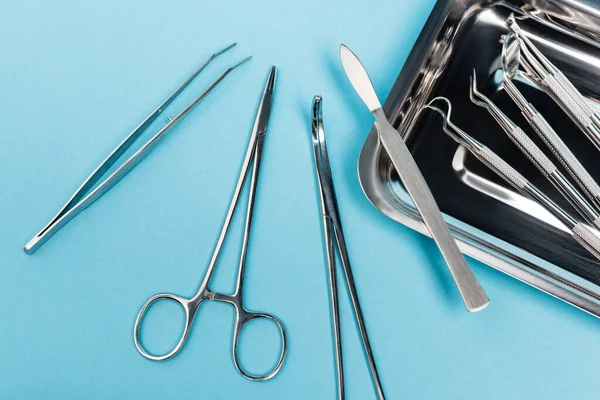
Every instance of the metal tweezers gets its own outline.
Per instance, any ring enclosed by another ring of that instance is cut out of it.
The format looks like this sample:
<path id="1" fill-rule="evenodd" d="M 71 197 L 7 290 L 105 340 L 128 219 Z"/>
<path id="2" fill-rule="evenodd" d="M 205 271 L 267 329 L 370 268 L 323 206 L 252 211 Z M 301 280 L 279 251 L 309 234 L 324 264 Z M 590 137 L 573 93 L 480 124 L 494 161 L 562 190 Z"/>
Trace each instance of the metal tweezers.
<path id="1" fill-rule="evenodd" d="M 171 128 L 184 117 L 196 106 L 228 75 L 239 66 L 251 58 L 250 56 L 229 68 L 221 75 L 198 97 L 174 118 L 169 118 L 169 122 L 162 128 L 138 150 L 105 179 L 101 180 L 118 160 L 163 112 L 189 85 L 208 65 L 218 57 L 234 47 L 238 43 L 234 43 L 213 54 L 195 71 L 163 102 L 130 133 L 85 180 L 51 221 L 25 245 L 24 250 L 27 254 L 32 254 L 39 249 L 42 245 L 68 222 L 107 192 L 146 157 L 160 142 Z"/>
<path id="2" fill-rule="evenodd" d="M 335 346 L 337 389 L 337 399 L 341 400 L 345 399 L 342 348 L 338 300 L 335 243 L 336 241 L 342 263 L 342 267 L 353 307 L 363 346 L 378 399 L 382 400 L 385 398 L 381 382 L 378 374 L 358 296 L 351 267 L 341 223 L 325 140 L 322 113 L 322 99 L 319 95 L 314 97 L 312 109 L 312 140 L 319 187 L 328 270 L 332 318 Z"/>

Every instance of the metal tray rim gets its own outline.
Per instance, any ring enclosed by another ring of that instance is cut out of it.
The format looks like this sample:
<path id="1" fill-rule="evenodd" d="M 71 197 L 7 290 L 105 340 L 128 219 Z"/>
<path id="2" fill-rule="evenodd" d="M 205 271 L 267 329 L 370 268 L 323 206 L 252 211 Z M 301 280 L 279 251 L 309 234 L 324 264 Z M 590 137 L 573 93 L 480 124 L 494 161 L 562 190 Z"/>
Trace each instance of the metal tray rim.
<path id="1" fill-rule="evenodd" d="M 483 238 L 474 236 L 444 216 L 460 249 L 464 254 L 576 307 L 592 315 L 600 318 L 600 293 L 595 290 L 590 290 L 580 285 L 575 280 L 557 274 L 538 262 L 528 260 L 508 250 L 503 249 Z M 387 199 L 381 198 L 385 191 L 378 175 L 378 168 L 381 149 L 374 125 L 370 131 L 360 153 L 358 161 L 358 176 L 361 187 L 366 197 L 377 209 L 390 218 L 422 234 L 432 237 L 413 205 L 406 202 L 394 205 Z M 387 115 L 397 115 L 398 108 L 403 104 L 417 72 L 421 67 L 432 44 L 438 35 L 456 0 L 438 0 L 421 32 L 384 105 Z"/>

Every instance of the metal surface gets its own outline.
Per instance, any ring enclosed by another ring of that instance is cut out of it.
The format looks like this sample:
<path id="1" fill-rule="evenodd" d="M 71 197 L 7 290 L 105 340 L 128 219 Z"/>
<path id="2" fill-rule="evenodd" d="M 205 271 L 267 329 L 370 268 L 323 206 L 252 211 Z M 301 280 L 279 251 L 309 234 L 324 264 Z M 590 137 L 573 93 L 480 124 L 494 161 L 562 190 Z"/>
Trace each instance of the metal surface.
<path id="1" fill-rule="evenodd" d="M 509 139 L 500 126 L 491 121 L 487 114 L 469 101 L 469 77 L 474 67 L 481 82 L 480 90 L 496 103 L 542 149 L 544 144 L 532 132 L 520 112 L 502 88 L 497 73 L 501 66 L 501 45 L 497 40 L 508 31 L 505 21 L 512 12 L 529 17 L 518 24 L 531 41 L 567 76 L 594 109 L 598 109 L 596 98 L 600 92 L 600 47 L 596 42 L 600 37 L 600 12 L 595 1 L 577 0 L 484 2 L 473 0 L 438 0 L 384 105 L 384 109 L 393 126 L 399 129 L 442 211 L 450 229 L 463 253 L 594 315 L 600 317 L 600 263 L 581 246 L 555 217 L 508 185 L 442 132 L 438 117 L 417 113 L 429 100 L 437 96 L 447 96 L 456 108 L 454 121 L 512 165 L 525 177 L 565 210 L 573 213 L 573 208 Z M 378 133 L 374 126 L 366 140 L 359 159 L 358 170 L 361 184 L 368 199 L 387 216 L 425 235 L 430 235 L 378 139 Z M 525 76 L 518 74 L 513 81 L 540 112 L 545 115 L 564 141 L 594 178 L 600 178 L 600 169 L 596 151 L 585 136 L 550 98 Z"/>
<path id="2" fill-rule="evenodd" d="M 335 350 L 337 386 L 337 399 L 343 400 L 345 396 L 344 375 L 338 299 L 335 243 L 336 244 L 342 263 L 342 268 L 353 307 L 363 346 L 378 399 L 382 400 L 385 398 L 367 333 L 366 327 L 351 267 L 341 223 L 336 195 L 333 182 L 324 133 L 322 111 L 322 99 L 319 95 L 314 97 L 312 109 L 312 141 L 319 188 L 328 271 Z"/>
<path id="3" fill-rule="evenodd" d="M 165 360 L 174 356 L 180 351 L 187 339 L 193 322 L 200 305 L 206 300 L 228 303 L 234 307 L 236 316 L 234 326 L 232 349 L 232 356 L 235 367 L 245 378 L 255 381 L 261 381 L 270 379 L 278 373 L 283 363 L 286 353 L 286 337 L 283 324 L 275 316 L 265 313 L 248 311 L 243 304 L 243 287 L 247 254 L 262 152 L 264 142 L 273 99 L 276 71 L 274 66 L 269 74 L 261 100 L 243 164 L 229 208 L 208 267 L 197 292 L 193 297 L 187 298 L 167 293 L 154 295 L 143 305 L 136 319 L 134 327 L 134 342 L 137 349 L 143 356 L 151 360 Z M 281 339 L 281 351 L 279 359 L 272 371 L 262 375 L 257 375 L 247 372 L 240 363 L 238 357 L 238 343 L 241 331 L 251 320 L 265 319 L 274 322 L 280 331 Z M 217 293 L 210 290 L 209 285 L 214 271 L 249 170 L 253 162 L 242 246 L 235 290 L 232 295 Z M 148 352 L 144 347 L 140 338 L 142 321 L 150 306 L 160 300 L 169 300 L 179 304 L 183 308 L 186 318 L 183 332 L 179 341 L 171 351 L 162 355 L 155 355 Z"/>
<path id="4" fill-rule="evenodd" d="M 470 98 L 472 102 L 486 109 L 494 118 L 506 133 L 511 140 L 517 147 L 553 185 L 579 214 L 585 221 L 593 225 L 597 228 L 600 228 L 600 215 L 595 209 L 579 192 L 574 186 L 565 176 L 531 139 L 486 96 L 479 92 L 477 86 L 476 73 L 473 72 L 470 88 Z"/>
<path id="5" fill-rule="evenodd" d="M 437 111 L 443 118 L 443 130 L 459 144 L 467 148 L 474 156 L 522 194 L 539 204 L 560 221 L 570 230 L 573 237 L 578 242 L 600 261 L 600 237 L 591 232 L 587 226 L 579 222 L 536 187 L 505 161 L 491 150 L 478 142 L 451 122 L 452 105 L 445 97 L 437 97 L 423 108 Z M 441 101 L 447 108 L 447 112 L 434 105 Z"/>
<path id="6" fill-rule="evenodd" d="M 36 251 L 59 230 L 68 222 L 107 192 L 146 157 L 161 141 L 174 125 L 182 119 L 206 97 L 220 82 L 236 68 L 251 58 L 250 56 L 228 69 L 199 96 L 174 118 L 170 118 L 168 123 L 146 143 L 106 178 L 102 180 L 111 168 L 163 112 L 189 85 L 209 64 L 221 55 L 234 47 L 235 43 L 213 54 L 162 103 L 111 152 L 82 184 L 52 220 L 36 235 L 25 245 L 24 250 L 27 254 L 32 254 Z"/>
<path id="7" fill-rule="evenodd" d="M 529 39 L 520 28 L 514 16 L 512 14 L 507 22 L 509 28 L 515 35 L 524 57 L 519 61 L 524 67 L 528 75 L 533 78 L 538 85 L 549 94 L 580 128 L 594 145 L 600 150 L 600 119 L 597 112 L 592 108 L 567 77 L 551 62 L 544 55 Z"/>
<path id="8" fill-rule="evenodd" d="M 502 84 L 503 88 L 519 108 L 527 121 L 534 129 L 546 146 L 561 163 L 597 209 L 600 210 L 600 187 L 595 180 L 542 114 L 530 103 L 512 81 L 516 75 L 520 57 L 520 47 L 516 37 L 512 32 L 502 36 L 502 65 L 504 73 L 504 78 Z"/>
<path id="9" fill-rule="evenodd" d="M 406 145 L 398 132 L 389 122 L 379 104 L 376 93 L 366 72 L 357 57 L 346 47 L 342 44 L 340 54 L 345 71 L 356 90 L 360 90 L 359 94 L 374 116 L 379 139 L 406 188 L 423 218 L 430 232 L 441 252 L 450 270 L 468 311 L 475 312 L 483 309 L 490 303 L 488 298 L 460 252 L 441 215 L 440 211 L 428 186 Z"/>

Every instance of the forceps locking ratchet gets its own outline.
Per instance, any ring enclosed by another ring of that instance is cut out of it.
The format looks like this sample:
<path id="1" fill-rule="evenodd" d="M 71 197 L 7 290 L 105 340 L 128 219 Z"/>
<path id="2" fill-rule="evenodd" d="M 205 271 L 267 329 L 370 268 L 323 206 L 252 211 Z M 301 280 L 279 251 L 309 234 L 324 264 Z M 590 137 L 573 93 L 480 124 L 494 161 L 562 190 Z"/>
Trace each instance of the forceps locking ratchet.
<path id="1" fill-rule="evenodd" d="M 161 141 L 172 127 L 182 119 L 206 97 L 228 75 L 239 66 L 248 61 L 251 57 L 246 58 L 229 68 L 221 75 L 199 96 L 182 111 L 173 118 L 139 149 L 111 174 L 103 180 L 102 179 L 119 159 L 164 111 L 191 83 L 210 64 L 218 57 L 234 47 L 238 43 L 234 43 L 213 54 L 195 71 L 163 102 L 130 133 L 126 137 L 101 163 L 85 180 L 51 221 L 25 245 L 24 250 L 27 254 L 32 254 L 36 251 L 52 236 L 68 222 L 107 192 L 144 159 Z"/>
<path id="2" fill-rule="evenodd" d="M 595 234 L 583 223 L 579 222 L 537 188 L 498 155 L 455 125 L 450 121 L 452 108 L 450 101 L 444 97 L 436 97 L 419 111 L 430 109 L 440 114 L 443 118 L 443 131 L 457 143 L 463 146 L 479 160 L 524 196 L 538 203 L 565 225 L 570 231 L 573 238 L 584 248 L 600 261 L 600 238 Z M 446 112 L 433 104 L 439 101 L 445 103 L 448 111 Z"/>
<path id="3" fill-rule="evenodd" d="M 491 99 L 479 92 L 477 85 L 476 73 L 474 69 L 471 77 L 470 94 L 470 98 L 473 103 L 486 109 L 502 128 L 511 140 L 532 163 L 553 185 L 587 222 L 600 229 L 600 215 L 592 205 L 579 192 L 574 186 L 554 164 L 541 150 L 525 133 L 521 128 L 517 125 L 493 103 Z"/>
<path id="4" fill-rule="evenodd" d="M 345 396 L 341 334 L 338 301 L 337 278 L 335 246 L 336 242 L 342 264 L 342 268 L 351 300 L 362 343 L 367 359 L 374 386 L 379 400 L 385 398 L 367 333 L 366 327 L 351 267 L 344 236 L 328 156 L 324 133 L 322 111 L 322 100 L 321 96 L 314 96 L 312 108 L 312 141 L 319 188 L 328 271 L 335 351 L 338 400 L 343 400 Z"/>
<path id="5" fill-rule="evenodd" d="M 482 310 L 489 305 L 489 299 L 470 268 L 449 231 L 431 191 L 399 132 L 389 122 L 384 112 L 372 83 L 366 71 L 360 61 L 352 51 L 342 44 L 340 50 L 340 55 L 345 72 L 354 88 L 375 118 L 375 127 L 377 131 L 379 140 L 383 146 L 421 216 L 431 235 L 440 250 L 456 284 L 468 311 L 475 312 Z"/>
<path id="6" fill-rule="evenodd" d="M 229 303 L 234 307 L 236 315 L 233 334 L 232 351 L 234 365 L 240 374 L 249 380 L 262 381 L 270 379 L 278 373 L 283 363 L 286 353 L 286 337 L 284 327 L 280 320 L 273 315 L 245 310 L 243 303 L 243 287 L 247 253 L 256 194 L 262 152 L 272 105 L 276 74 L 276 67 L 271 68 L 261 99 L 245 157 L 230 205 L 208 267 L 197 292 L 193 297 L 187 298 L 167 293 L 154 295 L 145 303 L 139 312 L 134 325 L 134 342 L 137 349 L 142 356 L 155 361 L 165 360 L 174 356 L 180 351 L 188 337 L 192 323 L 200 306 L 205 300 Z M 246 324 L 256 319 L 265 319 L 274 322 L 279 329 L 281 340 L 281 351 L 279 359 L 273 370 L 263 375 L 256 375 L 248 373 L 242 366 L 238 358 L 238 348 L 239 334 Z M 209 286 L 216 265 L 250 168 L 253 162 L 246 214 L 245 224 L 235 291 L 232 295 L 218 293 L 211 290 Z M 142 321 L 150 306 L 160 300 L 170 300 L 179 304 L 185 312 L 185 321 L 184 330 L 178 343 L 171 351 L 163 355 L 152 355 L 144 347 L 140 338 Z"/>

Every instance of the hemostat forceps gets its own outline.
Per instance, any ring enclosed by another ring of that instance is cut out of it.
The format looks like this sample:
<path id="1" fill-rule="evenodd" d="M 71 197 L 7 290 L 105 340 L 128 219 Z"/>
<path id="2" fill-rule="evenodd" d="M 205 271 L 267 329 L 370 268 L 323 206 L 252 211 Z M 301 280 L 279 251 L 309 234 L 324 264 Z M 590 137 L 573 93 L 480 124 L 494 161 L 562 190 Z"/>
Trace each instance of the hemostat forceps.
<path id="1" fill-rule="evenodd" d="M 195 107 L 228 75 L 239 66 L 250 59 L 251 57 L 246 58 L 228 69 L 199 96 L 174 118 L 169 118 L 169 122 L 162 128 L 146 143 L 105 179 L 101 180 L 118 160 L 133 144 L 141 135 L 211 62 L 235 46 L 236 42 L 212 55 L 178 88 L 131 132 L 86 179 L 52 220 L 24 246 L 24 251 L 29 254 L 33 254 L 38 249 L 53 235 L 74 217 L 89 206 L 107 192 L 146 157 L 160 142 L 169 130 Z"/>
<path id="2" fill-rule="evenodd" d="M 579 192 L 574 186 L 554 164 L 525 133 L 524 131 L 511 120 L 487 97 L 478 91 L 475 70 L 471 77 L 470 98 L 473 103 L 488 110 L 510 139 L 521 151 L 536 167 L 557 189 L 563 196 L 579 213 L 583 219 L 600 230 L 600 215 L 590 203 Z"/>
<path id="3" fill-rule="evenodd" d="M 471 152 L 474 156 L 508 183 L 524 196 L 538 203 L 565 225 L 571 232 L 572 237 L 595 257 L 600 260 L 600 238 L 595 234 L 584 224 L 579 222 L 544 194 L 517 171 L 496 154 L 452 123 L 450 119 L 451 115 L 451 103 L 446 97 L 436 97 L 420 111 L 427 108 L 437 112 L 444 118 L 443 129 L 451 138 Z M 445 103 L 448 109 L 447 113 L 434 105 L 437 100 Z"/>
<path id="4" fill-rule="evenodd" d="M 355 284 L 342 228 L 331 172 L 324 134 L 322 112 L 322 100 L 320 96 L 315 96 L 312 108 L 312 140 L 319 187 L 328 270 L 333 328 L 334 332 L 337 384 L 337 398 L 341 400 L 345 398 L 342 349 L 338 300 L 335 244 L 336 242 L 342 263 L 342 267 L 353 307 L 356 320 L 375 389 L 380 400 L 385 398 L 368 337 L 366 327 Z"/>
<path id="5" fill-rule="evenodd" d="M 544 91 L 548 93 L 580 128 L 600 151 L 600 118 L 594 109 L 571 82 L 555 65 L 551 63 L 523 32 L 516 21 L 515 16 L 511 14 L 507 21 L 507 26 L 515 34 L 522 54 L 519 61 L 524 67 L 527 73 Z"/>
<path id="6" fill-rule="evenodd" d="M 567 146 L 547 121 L 523 95 L 512 82 L 512 78 L 516 75 L 520 56 L 520 48 L 515 36 L 512 32 L 502 37 L 502 64 L 504 72 L 504 80 L 502 84 L 503 88 L 521 110 L 522 114 L 543 141 L 565 168 L 590 201 L 597 211 L 600 210 L 600 187 L 594 179 Z"/>
<path id="7" fill-rule="evenodd" d="M 262 152 L 271 109 L 275 82 L 276 68 L 272 67 L 261 100 L 243 164 L 227 214 L 208 267 L 197 292 L 193 297 L 187 298 L 167 293 L 154 295 L 143 305 L 136 319 L 134 327 L 134 343 L 140 354 L 151 360 L 165 360 L 177 354 L 186 342 L 191 327 L 197 312 L 204 301 L 214 301 L 228 303 L 234 307 L 236 315 L 233 334 L 232 351 L 234 365 L 241 375 L 250 380 L 257 381 L 267 380 L 275 376 L 282 366 L 286 353 L 286 338 L 283 324 L 275 316 L 264 313 L 247 311 L 243 304 L 243 287 L 247 254 Z M 269 320 L 277 325 L 281 336 L 281 351 L 279 359 L 273 370 L 263 375 L 253 375 L 244 370 L 238 359 L 238 348 L 239 334 L 248 322 L 259 319 Z M 243 238 L 235 290 L 233 294 L 223 294 L 212 291 L 209 286 L 213 274 L 233 216 L 252 162 L 253 162 Z M 163 355 L 152 355 L 143 347 L 140 337 L 142 321 L 151 304 L 161 300 L 169 300 L 178 303 L 183 309 L 185 313 L 185 323 L 183 333 L 175 348 Z"/>

